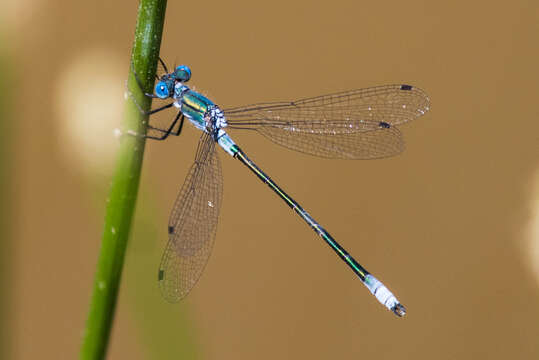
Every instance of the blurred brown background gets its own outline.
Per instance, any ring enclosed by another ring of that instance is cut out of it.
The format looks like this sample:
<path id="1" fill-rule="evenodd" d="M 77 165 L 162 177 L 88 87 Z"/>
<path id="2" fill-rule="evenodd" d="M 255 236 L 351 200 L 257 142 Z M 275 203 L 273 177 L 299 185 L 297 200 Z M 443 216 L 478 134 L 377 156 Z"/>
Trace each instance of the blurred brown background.
<path id="1" fill-rule="evenodd" d="M 109 359 L 330 359 L 334 358 L 493 359 L 539 359 L 539 147 L 538 62 L 539 5 L 536 1 L 488 2 L 385 1 L 381 2 L 341 1 L 322 2 L 277 0 L 272 2 L 238 1 L 219 2 L 169 1 L 161 53 L 169 64 L 188 64 L 194 73 L 190 84 L 225 108 L 254 102 L 286 100 L 355 88 L 404 82 L 426 89 L 432 99 L 432 112 L 404 129 L 408 150 L 396 158 L 372 161 L 329 161 L 283 150 L 256 133 L 233 132 L 232 136 L 249 155 L 295 198 L 361 262 L 392 289 L 409 310 L 407 318 L 399 319 L 379 305 L 353 274 L 300 219 L 239 163 L 220 152 L 226 186 L 215 248 L 202 279 L 185 301 L 172 306 L 161 299 L 155 275 L 165 243 L 168 213 L 193 157 L 199 134 L 192 126 L 166 143 L 148 142 L 133 234 L 129 245 L 109 355 Z M 104 216 L 105 202 L 117 141 L 112 134 L 122 115 L 124 90 L 138 2 L 75 2 L 30 0 L 4 2 L 2 12 L 2 172 L 4 188 L 2 339 L 5 359 L 76 359 L 89 302 Z"/>

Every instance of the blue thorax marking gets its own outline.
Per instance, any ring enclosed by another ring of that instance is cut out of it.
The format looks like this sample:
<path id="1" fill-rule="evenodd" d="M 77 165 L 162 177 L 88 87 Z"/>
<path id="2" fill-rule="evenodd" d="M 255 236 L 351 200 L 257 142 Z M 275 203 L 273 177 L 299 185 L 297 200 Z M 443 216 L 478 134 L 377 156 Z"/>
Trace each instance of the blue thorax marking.
<path id="1" fill-rule="evenodd" d="M 205 130 L 207 126 L 207 120 L 208 111 L 216 105 L 210 100 L 201 94 L 191 90 L 186 86 L 182 84 L 178 84 L 175 88 L 175 97 L 177 105 L 185 116 L 192 122 L 194 126 L 201 130 Z"/>
<path id="2" fill-rule="evenodd" d="M 179 82 L 175 87 L 174 92 L 175 106 L 179 107 L 184 116 L 189 119 L 192 124 L 197 128 L 206 132 L 210 132 L 216 142 L 228 153 L 233 156 L 236 151 L 234 142 L 223 129 L 227 126 L 226 119 L 221 109 L 210 100 L 201 94 L 194 91 Z"/>

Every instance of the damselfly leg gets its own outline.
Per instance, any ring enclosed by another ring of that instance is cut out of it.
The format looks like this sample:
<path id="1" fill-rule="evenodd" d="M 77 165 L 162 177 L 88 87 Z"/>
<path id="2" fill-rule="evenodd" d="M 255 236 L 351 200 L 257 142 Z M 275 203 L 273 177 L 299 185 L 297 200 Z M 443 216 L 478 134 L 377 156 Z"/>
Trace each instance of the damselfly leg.
<path id="1" fill-rule="evenodd" d="M 154 121 L 147 126 L 148 130 L 157 132 L 159 135 L 148 134 L 144 135 L 145 138 L 155 140 L 165 140 L 170 135 L 178 136 L 180 134 L 183 127 L 184 120 L 184 116 L 180 110 L 174 118 L 169 124 L 162 125 L 158 124 Z M 148 115 L 149 116 L 174 106 L 174 102 L 172 102 L 154 109 L 148 111 L 144 111 L 127 88 L 127 93 L 140 112 L 144 115 Z M 161 100 L 157 95 L 145 92 L 141 82 L 135 70 L 132 61 L 131 63 L 131 70 L 134 76 L 139 89 L 143 91 L 145 96 Z M 159 60 L 166 74 L 168 70 L 163 60 L 159 56 Z M 180 123 L 176 131 L 174 128 L 178 122 L 180 119 Z M 155 74 L 156 79 L 159 80 L 159 76 Z"/>

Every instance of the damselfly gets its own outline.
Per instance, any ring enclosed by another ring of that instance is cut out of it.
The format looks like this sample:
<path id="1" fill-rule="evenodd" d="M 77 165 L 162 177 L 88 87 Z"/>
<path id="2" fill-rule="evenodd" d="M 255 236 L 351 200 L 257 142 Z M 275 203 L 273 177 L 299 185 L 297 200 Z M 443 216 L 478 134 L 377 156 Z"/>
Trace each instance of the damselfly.
<path id="1" fill-rule="evenodd" d="M 185 117 L 202 132 L 193 164 L 174 204 L 168 224 L 169 239 L 159 267 L 158 278 L 162 294 L 168 301 L 175 302 L 186 296 L 199 279 L 212 250 L 222 198 L 222 178 L 220 161 L 216 151 L 216 143 L 227 153 L 241 162 L 264 182 L 318 234 L 354 272 L 382 304 L 399 316 L 404 316 L 406 311 L 394 295 L 361 265 L 293 199 L 256 165 L 229 136 L 224 128 L 255 130 L 277 144 L 301 152 L 325 158 L 360 159 L 372 159 L 392 156 L 402 152 L 404 145 L 398 126 L 425 114 L 429 109 L 429 99 L 426 93 L 420 89 L 409 85 L 392 85 L 353 90 L 289 102 L 263 103 L 221 110 L 217 105 L 201 94 L 184 85 L 191 78 L 191 70 L 183 64 L 170 73 L 163 61 L 159 59 L 166 73 L 159 78 L 155 88 L 155 94 L 145 94 L 157 99 L 173 99 L 170 103 L 148 112 L 149 115 L 174 106 L 180 110 L 168 126 L 148 125 L 147 139 L 165 140 L 169 135 L 180 135 Z"/>

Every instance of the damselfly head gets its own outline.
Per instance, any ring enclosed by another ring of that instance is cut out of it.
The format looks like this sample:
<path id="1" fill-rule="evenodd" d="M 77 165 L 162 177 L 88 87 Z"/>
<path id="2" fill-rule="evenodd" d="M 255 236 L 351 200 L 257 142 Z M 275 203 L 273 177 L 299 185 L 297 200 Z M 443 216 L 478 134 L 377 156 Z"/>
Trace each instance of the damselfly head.
<path id="1" fill-rule="evenodd" d="M 156 84 L 155 89 L 155 93 L 159 98 L 164 99 L 168 98 L 174 94 L 174 89 L 175 81 L 168 76 L 169 75 L 166 75 L 162 76 L 160 81 Z"/>
<path id="2" fill-rule="evenodd" d="M 185 65 L 181 65 L 177 67 L 176 68 L 172 76 L 176 79 L 175 80 L 183 83 L 189 81 L 189 80 L 191 76 L 191 71 L 189 67 Z"/>
<path id="3" fill-rule="evenodd" d="M 177 84 L 181 85 L 189 80 L 191 76 L 191 71 L 189 67 L 184 65 L 179 65 L 172 73 L 168 73 L 161 76 L 158 82 L 155 87 L 155 93 L 159 98 L 163 99 L 174 96 L 174 89 Z"/>

